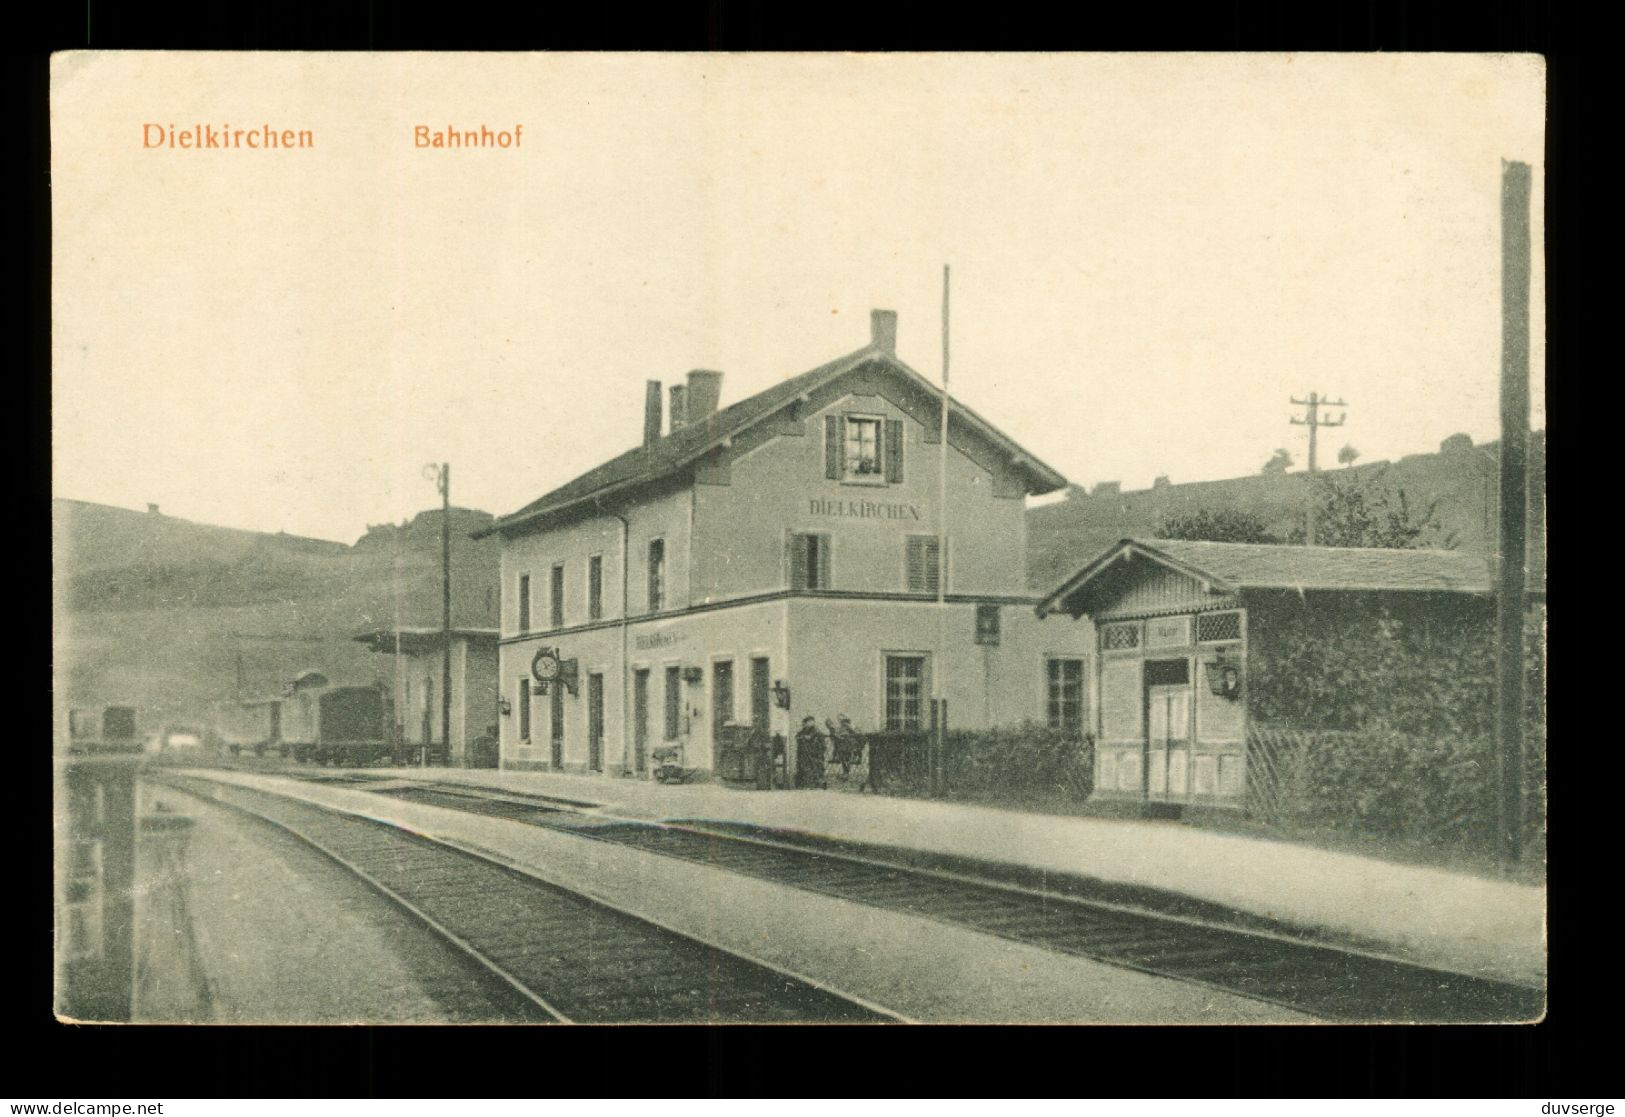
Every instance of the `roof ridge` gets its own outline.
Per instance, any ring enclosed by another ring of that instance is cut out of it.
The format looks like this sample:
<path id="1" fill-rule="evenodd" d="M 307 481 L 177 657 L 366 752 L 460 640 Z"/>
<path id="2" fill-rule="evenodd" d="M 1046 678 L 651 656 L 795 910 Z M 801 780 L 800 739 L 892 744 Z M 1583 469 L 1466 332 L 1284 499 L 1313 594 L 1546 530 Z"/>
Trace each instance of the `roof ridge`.
<path id="1" fill-rule="evenodd" d="M 559 512 L 612 490 L 651 481 L 680 471 L 722 441 L 768 418 L 812 386 L 844 375 L 869 360 L 877 360 L 931 388 L 929 381 L 891 351 L 873 342 L 807 370 L 797 373 L 665 435 L 646 445 L 640 444 L 580 474 L 472 535 L 478 538 L 550 513 Z M 955 409 L 1002 444 L 1036 477 L 1054 476 L 1062 486 L 1066 480 L 962 402 Z"/>

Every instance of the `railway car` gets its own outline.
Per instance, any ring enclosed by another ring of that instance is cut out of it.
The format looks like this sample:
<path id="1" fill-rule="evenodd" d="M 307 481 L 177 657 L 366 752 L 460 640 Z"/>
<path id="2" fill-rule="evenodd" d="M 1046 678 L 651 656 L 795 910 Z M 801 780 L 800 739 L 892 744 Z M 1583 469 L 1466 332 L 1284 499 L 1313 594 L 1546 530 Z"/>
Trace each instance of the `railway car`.
<path id="1" fill-rule="evenodd" d="M 258 757 L 273 750 L 287 757 L 289 748 L 281 733 L 281 718 L 282 698 L 265 698 L 219 704 L 216 712 L 215 735 L 221 746 L 235 756 L 250 748 Z"/>
<path id="2" fill-rule="evenodd" d="M 394 757 L 395 750 L 390 727 L 388 703 L 383 688 L 376 686 L 329 686 L 297 690 L 285 700 L 282 718 L 282 735 L 296 760 L 301 762 L 334 763 L 343 766 L 356 766 Z"/>

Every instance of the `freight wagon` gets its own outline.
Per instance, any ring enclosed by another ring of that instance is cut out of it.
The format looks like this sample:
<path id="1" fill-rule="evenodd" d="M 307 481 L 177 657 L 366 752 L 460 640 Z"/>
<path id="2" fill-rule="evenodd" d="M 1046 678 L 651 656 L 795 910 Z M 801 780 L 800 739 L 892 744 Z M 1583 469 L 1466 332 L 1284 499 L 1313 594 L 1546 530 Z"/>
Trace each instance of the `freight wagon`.
<path id="1" fill-rule="evenodd" d="M 262 756 L 269 750 L 280 752 L 282 756 L 288 756 L 288 743 L 282 739 L 280 715 L 282 699 L 268 698 L 221 703 L 216 710 L 215 734 L 221 746 L 235 756 L 249 748 L 258 756 Z"/>
<path id="2" fill-rule="evenodd" d="M 300 762 L 333 763 L 343 766 L 356 766 L 396 757 L 385 690 L 378 686 L 300 688 L 282 701 L 280 719 L 282 748 Z"/>

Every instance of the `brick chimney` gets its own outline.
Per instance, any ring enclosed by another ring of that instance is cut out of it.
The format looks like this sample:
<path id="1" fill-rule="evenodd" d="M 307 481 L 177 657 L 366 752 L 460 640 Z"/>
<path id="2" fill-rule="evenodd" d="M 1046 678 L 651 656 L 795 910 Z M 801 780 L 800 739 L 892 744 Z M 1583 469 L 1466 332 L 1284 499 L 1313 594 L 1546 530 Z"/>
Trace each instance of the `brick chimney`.
<path id="1" fill-rule="evenodd" d="M 662 383 L 657 380 L 648 380 L 646 386 L 645 415 L 643 435 L 643 445 L 646 449 L 654 445 L 660 439 L 662 426 Z"/>
<path id="2" fill-rule="evenodd" d="M 148 514 L 152 515 L 156 515 L 160 514 L 160 508 L 159 504 L 150 502 L 146 505 Z"/>
<path id="3" fill-rule="evenodd" d="M 723 373 L 707 370 L 692 370 L 687 376 L 686 422 L 691 423 L 703 420 L 716 412 L 720 401 L 720 390 Z"/>
<path id="4" fill-rule="evenodd" d="M 1444 454 L 1460 453 L 1474 448 L 1471 436 L 1465 433 L 1456 433 L 1441 441 L 1440 452 Z"/>
<path id="5" fill-rule="evenodd" d="M 871 312 L 871 345 L 889 354 L 896 354 L 897 323 L 897 311 L 874 308 Z"/>
<path id="6" fill-rule="evenodd" d="M 670 386 L 670 432 L 674 433 L 682 428 L 686 421 L 686 387 L 680 383 Z"/>

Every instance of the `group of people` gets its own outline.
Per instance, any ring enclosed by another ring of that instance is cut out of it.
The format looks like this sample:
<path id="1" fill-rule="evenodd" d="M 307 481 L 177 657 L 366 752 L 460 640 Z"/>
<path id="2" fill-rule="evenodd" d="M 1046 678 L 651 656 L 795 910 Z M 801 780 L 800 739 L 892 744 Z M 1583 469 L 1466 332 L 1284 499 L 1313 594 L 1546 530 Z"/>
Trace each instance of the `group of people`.
<path id="1" fill-rule="evenodd" d="M 860 792 L 867 789 L 880 790 L 879 767 L 873 763 L 872 749 L 869 763 L 864 765 L 864 741 L 853 728 L 849 717 L 842 714 L 837 724 L 825 719 L 827 734 L 819 729 L 815 717 L 805 716 L 796 735 L 796 786 L 800 788 L 816 787 L 828 789 L 829 768 L 838 765 L 842 781 L 849 780 L 853 768 L 863 768 L 863 777 L 859 787 Z M 826 735 L 829 747 L 826 752 Z"/>

